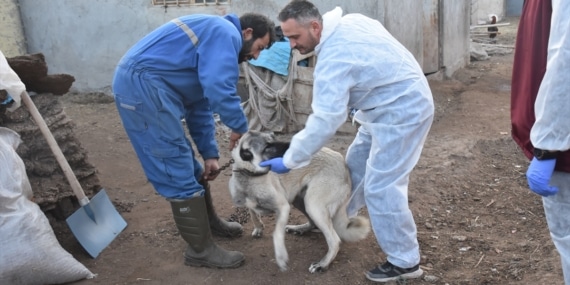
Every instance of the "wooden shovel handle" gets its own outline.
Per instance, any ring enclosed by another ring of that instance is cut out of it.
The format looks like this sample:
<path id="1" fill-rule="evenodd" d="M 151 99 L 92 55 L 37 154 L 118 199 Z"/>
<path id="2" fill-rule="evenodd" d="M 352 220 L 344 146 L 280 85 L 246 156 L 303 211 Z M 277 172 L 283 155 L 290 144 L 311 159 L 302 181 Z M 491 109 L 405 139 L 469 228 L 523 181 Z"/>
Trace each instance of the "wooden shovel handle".
<path id="1" fill-rule="evenodd" d="M 21 98 L 24 104 L 26 105 L 32 116 L 46 140 L 60 166 L 80 204 L 83 206 L 89 202 L 79 182 L 73 172 L 69 164 L 48 127 L 40 113 L 35 105 L 26 91 L 21 94 Z"/>

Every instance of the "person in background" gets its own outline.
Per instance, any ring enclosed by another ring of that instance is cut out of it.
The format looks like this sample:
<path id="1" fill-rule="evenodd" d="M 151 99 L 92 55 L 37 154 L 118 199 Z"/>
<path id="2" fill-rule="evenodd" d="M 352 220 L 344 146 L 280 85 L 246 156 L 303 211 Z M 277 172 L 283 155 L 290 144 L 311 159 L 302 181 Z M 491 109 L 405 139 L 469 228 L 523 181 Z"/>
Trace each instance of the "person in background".
<path id="1" fill-rule="evenodd" d="M 386 262 L 371 269 L 365 274 L 368 279 L 378 282 L 386 282 L 403 278 L 419 278 L 423 273 L 419 266 L 420 256 L 416 225 L 408 205 L 408 191 L 409 175 L 417 163 L 433 120 L 434 108 L 431 90 L 420 66 L 411 53 L 386 30 L 381 23 L 360 14 L 348 14 L 344 16 L 342 10 L 338 7 L 322 16 L 316 6 L 308 1 L 292 1 L 283 8 L 278 17 L 283 32 L 289 39 L 291 47 L 305 54 L 314 50 L 318 58 L 314 73 L 312 112 L 303 129 L 292 138 L 289 148 L 283 156 L 262 162 L 259 166 L 266 166 L 276 173 L 284 173 L 307 165 L 315 153 L 324 146 L 346 120 L 349 109 L 358 109 L 353 118 L 360 124 L 357 135 L 347 151 L 346 160 L 351 173 L 353 188 L 351 201 L 347 209 L 349 216 L 354 216 L 362 207 L 367 206 L 374 233 L 381 248 L 387 256 Z"/>
<path id="2" fill-rule="evenodd" d="M 225 268 L 239 267 L 245 259 L 241 252 L 226 250 L 216 245 L 212 238 L 212 233 L 231 237 L 240 235 L 243 229 L 239 223 L 222 220 L 216 215 L 212 203 L 208 181 L 217 177 L 219 155 L 213 113 L 219 114 L 221 121 L 232 130 L 230 137 L 230 150 L 248 127 L 247 121 L 240 104 L 240 98 L 237 94 L 237 85 L 239 74 L 239 63 L 259 56 L 260 52 L 271 45 L 274 40 L 274 23 L 265 16 L 253 13 L 247 13 L 238 18 L 234 13 L 225 16 L 201 15 L 197 14 L 180 17 L 162 25 L 144 37 L 126 52 L 116 68 L 112 87 L 117 108 L 125 130 L 139 159 L 146 176 L 158 193 L 170 202 L 175 222 L 182 237 L 189 244 L 184 254 L 185 265 Z M 185 134 L 183 121 L 204 164 L 200 164 L 189 140 Z"/>
<path id="3" fill-rule="evenodd" d="M 526 174 L 530 190 L 541 196 L 548 226 L 553 242 L 561 256 L 565 284 L 570 285 L 570 150 L 570 87 L 570 0 L 525 0 L 517 32 L 512 78 L 511 105 L 512 137 L 531 161 Z"/>

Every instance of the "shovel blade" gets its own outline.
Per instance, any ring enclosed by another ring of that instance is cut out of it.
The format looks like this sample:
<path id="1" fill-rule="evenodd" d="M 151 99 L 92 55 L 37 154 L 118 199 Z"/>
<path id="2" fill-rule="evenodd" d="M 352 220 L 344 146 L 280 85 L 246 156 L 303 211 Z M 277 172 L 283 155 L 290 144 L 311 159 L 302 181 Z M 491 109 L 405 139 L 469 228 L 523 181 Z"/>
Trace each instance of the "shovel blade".
<path id="1" fill-rule="evenodd" d="M 89 203 L 83 206 L 66 219 L 67 223 L 75 237 L 92 258 L 96 258 L 104 248 L 106 248 L 127 225 L 126 221 L 122 217 L 111 202 L 104 189 L 102 189 L 91 199 Z"/>

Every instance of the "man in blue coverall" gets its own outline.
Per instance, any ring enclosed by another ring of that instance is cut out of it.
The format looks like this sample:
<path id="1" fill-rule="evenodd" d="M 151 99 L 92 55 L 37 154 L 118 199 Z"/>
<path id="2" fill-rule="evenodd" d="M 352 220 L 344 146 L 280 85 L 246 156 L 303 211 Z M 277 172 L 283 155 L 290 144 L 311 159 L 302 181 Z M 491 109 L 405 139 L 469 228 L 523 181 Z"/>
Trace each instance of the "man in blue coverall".
<path id="1" fill-rule="evenodd" d="M 201 15 L 190 15 L 177 18 L 161 26 L 144 37 L 127 51 L 118 64 L 113 81 L 113 91 L 117 108 L 125 129 L 147 177 L 157 192 L 171 203 L 175 222 L 182 237 L 189 244 L 184 255 L 186 265 L 225 268 L 239 267 L 245 259 L 241 252 L 225 250 L 214 243 L 211 233 L 233 237 L 240 235 L 243 229 L 239 223 L 219 219 L 213 208 L 208 181 L 215 179 L 219 156 L 215 133 L 214 113 L 219 114 L 221 121 L 232 130 L 230 137 L 230 150 L 248 127 L 247 121 L 242 109 L 236 87 L 239 75 L 239 63 L 257 57 L 262 50 L 269 47 L 274 41 L 274 23 L 265 16 L 253 13 L 247 13 L 238 18 L 234 13 L 225 16 Z M 184 133 L 183 118 L 197 150 L 204 160 L 204 166 L 196 159 L 191 143 Z"/>

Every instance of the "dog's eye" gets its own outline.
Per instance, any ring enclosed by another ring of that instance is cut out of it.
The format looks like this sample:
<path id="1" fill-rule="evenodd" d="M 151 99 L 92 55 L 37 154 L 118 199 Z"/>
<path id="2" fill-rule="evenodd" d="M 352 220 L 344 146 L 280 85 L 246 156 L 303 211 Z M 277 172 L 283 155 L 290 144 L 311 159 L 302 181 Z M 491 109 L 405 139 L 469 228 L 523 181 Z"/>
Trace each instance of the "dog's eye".
<path id="1" fill-rule="evenodd" d="M 251 161 L 253 159 L 253 155 L 249 150 L 245 149 L 240 149 L 240 156 L 242 160 L 247 161 Z"/>

